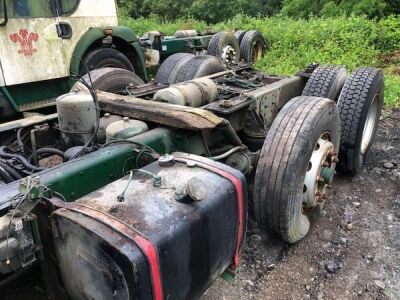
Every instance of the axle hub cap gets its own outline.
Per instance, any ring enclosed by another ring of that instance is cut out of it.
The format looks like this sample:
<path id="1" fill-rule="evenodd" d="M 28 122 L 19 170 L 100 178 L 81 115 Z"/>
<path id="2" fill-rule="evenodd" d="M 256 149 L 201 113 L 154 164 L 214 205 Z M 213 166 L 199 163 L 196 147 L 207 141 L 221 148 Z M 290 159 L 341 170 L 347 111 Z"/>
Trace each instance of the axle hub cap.
<path id="1" fill-rule="evenodd" d="M 322 135 L 316 144 L 309 162 L 303 189 L 303 207 L 305 211 L 321 204 L 327 198 L 326 193 L 327 188 L 331 185 L 335 172 L 336 164 L 338 161 L 334 145 L 329 140 L 324 138 L 327 135 Z"/>
<path id="2" fill-rule="evenodd" d="M 236 53 L 235 49 L 231 46 L 230 45 L 226 45 L 223 49 L 222 51 L 221 58 L 224 64 L 231 64 L 235 62 L 236 60 Z"/>

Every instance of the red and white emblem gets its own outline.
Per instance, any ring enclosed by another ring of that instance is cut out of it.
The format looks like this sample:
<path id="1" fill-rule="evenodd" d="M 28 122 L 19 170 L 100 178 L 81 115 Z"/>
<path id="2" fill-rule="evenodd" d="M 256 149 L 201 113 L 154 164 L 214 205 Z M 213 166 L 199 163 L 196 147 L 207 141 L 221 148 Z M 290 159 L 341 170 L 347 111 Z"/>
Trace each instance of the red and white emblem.
<path id="1" fill-rule="evenodd" d="M 39 35 L 36 33 L 29 33 L 27 29 L 20 29 L 19 34 L 17 33 L 11 34 L 10 37 L 11 41 L 15 43 L 19 42 L 20 46 L 20 50 L 17 52 L 26 56 L 32 56 L 35 52 L 39 51 L 37 49 L 33 47 L 33 42 L 35 42 L 39 39 Z"/>

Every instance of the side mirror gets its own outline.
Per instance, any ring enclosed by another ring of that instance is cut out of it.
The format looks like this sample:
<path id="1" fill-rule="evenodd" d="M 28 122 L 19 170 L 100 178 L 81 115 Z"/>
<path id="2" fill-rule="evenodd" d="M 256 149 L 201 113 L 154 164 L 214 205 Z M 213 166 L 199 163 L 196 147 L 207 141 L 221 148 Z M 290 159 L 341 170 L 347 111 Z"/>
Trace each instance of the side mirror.
<path id="1" fill-rule="evenodd" d="M 0 26 L 6 26 L 8 22 L 8 17 L 7 13 L 6 0 L 0 0 Z"/>

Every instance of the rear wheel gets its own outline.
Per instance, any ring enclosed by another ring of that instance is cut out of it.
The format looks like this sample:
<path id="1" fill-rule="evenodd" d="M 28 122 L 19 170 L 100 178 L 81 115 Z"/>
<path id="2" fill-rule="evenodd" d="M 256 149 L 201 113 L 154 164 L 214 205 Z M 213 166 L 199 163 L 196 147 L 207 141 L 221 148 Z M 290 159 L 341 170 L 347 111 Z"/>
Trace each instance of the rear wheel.
<path id="1" fill-rule="evenodd" d="M 99 69 L 91 70 L 90 74 L 85 74 L 82 78 L 90 87 L 93 83 L 92 87 L 96 90 L 113 93 L 125 93 L 128 86 L 136 86 L 144 84 L 143 80 L 133 72 L 124 69 L 114 68 L 103 68 Z M 78 83 L 71 89 L 74 90 L 78 87 Z M 80 88 L 86 88 L 81 86 L 80 86 Z"/>
<path id="2" fill-rule="evenodd" d="M 194 57 L 195 57 L 195 55 L 188 53 L 177 53 L 168 57 L 161 65 L 158 71 L 156 76 L 156 80 L 158 83 L 165 84 L 170 84 L 174 82 L 175 80 L 176 74 L 178 71 L 182 66 L 184 64 L 189 60 Z"/>
<path id="3" fill-rule="evenodd" d="M 225 70 L 225 68 L 221 61 L 217 58 L 213 56 L 209 55 L 198 55 L 200 56 L 195 56 L 185 62 L 177 71 L 175 77 L 171 79 L 171 83 L 177 83 L 191 80 L 197 78 L 206 76 L 221 72 Z"/>
<path id="4" fill-rule="evenodd" d="M 380 69 L 368 68 L 361 68 L 352 73 L 346 82 L 338 101 L 338 106 L 340 114 L 341 122 L 342 139 L 339 156 L 340 161 L 339 166 L 340 171 L 348 175 L 355 175 L 361 171 L 363 167 L 376 135 L 379 120 L 384 100 L 384 78 L 383 73 Z"/>
<path id="5" fill-rule="evenodd" d="M 239 43 L 237 39 L 233 33 L 221 31 L 215 34 L 211 39 L 209 43 L 207 51 L 209 55 L 211 55 L 220 58 L 224 64 L 239 63 L 240 48 Z"/>
<path id="6" fill-rule="evenodd" d="M 246 33 L 248 31 L 237 31 L 235 32 L 234 33 L 234 34 L 237 39 L 239 43 L 239 46 L 241 42 L 243 37 Z"/>
<path id="7" fill-rule="evenodd" d="M 254 214 L 261 227 L 268 229 L 279 235 L 287 242 L 294 243 L 304 238 L 310 229 L 310 225 L 321 208 L 326 198 L 326 190 L 332 180 L 337 161 L 336 152 L 339 147 L 340 135 L 340 123 L 337 108 L 334 102 L 325 98 L 309 97 L 302 96 L 293 99 L 284 106 L 271 126 L 264 143 L 257 166 L 254 187 Z"/>
<path id="8" fill-rule="evenodd" d="M 244 62 L 253 63 L 261 59 L 264 53 L 265 46 L 265 42 L 264 38 L 260 32 L 255 30 L 246 32 L 241 41 L 240 46 L 240 59 L 246 61 Z"/>
<path id="9" fill-rule="evenodd" d="M 337 100 L 344 85 L 347 79 L 347 72 L 345 68 L 340 66 L 331 66 L 321 66 L 316 69 L 312 74 L 305 87 L 302 94 L 304 96 L 310 96 L 327 98 L 337 102 Z"/>
<path id="10" fill-rule="evenodd" d="M 128 58 L 121 52 L 115 49 L 111 48 L 101 48 L 90 51 L 84 58 L 81 66 L 80 73 L 81 75 L 85 74 L 89 71 L 93 70 L 107 67 L 112 68 L 119 68 L 128 70 L 134 73 L 134 68 L 132 64 Z"/>

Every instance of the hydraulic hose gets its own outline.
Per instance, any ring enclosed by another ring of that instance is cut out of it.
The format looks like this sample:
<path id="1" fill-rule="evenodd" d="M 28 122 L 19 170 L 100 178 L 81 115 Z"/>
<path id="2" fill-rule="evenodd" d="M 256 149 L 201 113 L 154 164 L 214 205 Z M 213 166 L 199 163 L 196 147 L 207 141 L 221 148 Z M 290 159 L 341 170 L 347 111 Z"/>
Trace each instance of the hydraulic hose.
<path id="1" fill-rule="evenodd" d="M 7 153 L 5 151 L 6 147 L 5 146 L 1 146 L 3 147 L 0 147 L 0 157 L 10 158 L 14 158 L 20 161 L 23 166 L 27 169 L 34 172 L 35 171 L 41 171 L 45 170 L 45 168 L 39 167 L 37 167 L 29 163 L 27 159 L 20 155 Z"/>
<path id="2" fill-rule="evenodd" d="M 14 180 L 22 179 L 21 173 L 20 175 L 15 169 L 0 161 L 0 167 L 2 168 L 13 177 Z"/>
<path id="3" fill-rule="evenodd" d="M 64 152 L 60 150 L 52 148 L 41 148 L 36 151 L 37 156 L 39 156 L 45 154 L 51 154 L 59 156 L 64 157 Z"/>
<path id="4" fill-rule="evenodd" d="M 0 177 L 4 182 L 8 184 L 9 183 L 13 182 L 14 180 L 11 176 L 6 170 L 1 167 L 0 168 Z"/>

